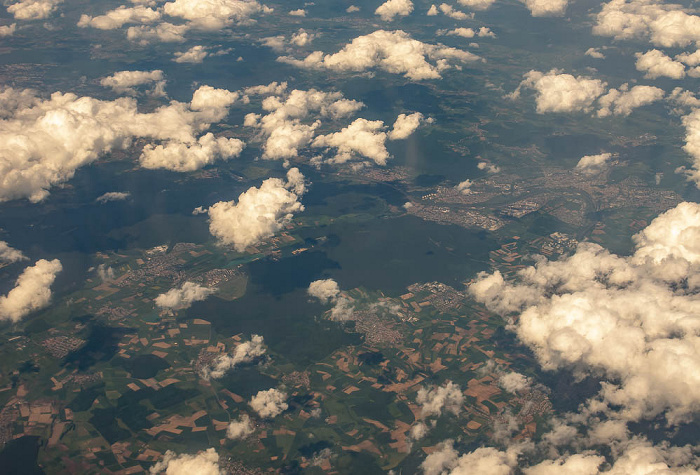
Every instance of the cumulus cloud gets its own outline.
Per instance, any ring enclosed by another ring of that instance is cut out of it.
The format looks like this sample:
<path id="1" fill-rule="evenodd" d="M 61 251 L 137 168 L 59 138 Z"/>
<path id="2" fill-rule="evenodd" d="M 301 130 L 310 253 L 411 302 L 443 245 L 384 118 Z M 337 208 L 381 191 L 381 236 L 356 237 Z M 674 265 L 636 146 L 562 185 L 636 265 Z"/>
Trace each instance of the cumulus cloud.
<path id="1" fill-rule="evenodd" d="M 693 180 L 696 184 L 700 185 L 700 109 L 695 109 L 691 112 L 682 118 L 682 122 L 685 128 L 685 140 L 684 151 L 690 155 L 693 161 L 693 170 L 684 170 L 689 178 Z M 682 105 L 694 107 L 700 106 L 700 101 L 690 93 L 684 95 L 676 94 L 676 102 L 681 101 Z"/>
<path id="2" fill-rule="evenodd" d="M 594 101 L 605 92 L 606 83 L 600 80 L 581 76 L 575 76 L 563 73 L 554 69 L 546 73 L 532 70 L 524 75 L 524 79 L 510 98 L 518 98 L 522 87 L 527 87 L 535 90 L 536 109 L 538 113 L 557 112 L 588 111 L 592 108 Z"/>
<path id="3" fill-rule="evenodd" d="M 37 203 L 48 196 L 50 187 L 72 178 L 76 169 L 90 163 L 111 150 L 130 146 L 133 139 L 141 138 L 159 141 L 165 144 L 180 143 L 203 146 L 196 137 L 203 131 L 224 118 L 237 95 L 228 91 L 202 86 L 194 94 L 190 104 L 173 101 L 148 113 L 140 113 L 135 99 L 124 97 L 111 101 L 107 101 L 56 92 L 47 100 L 42 100 L 29 91 L 19 91 L 9 88 L 0 91 L 0 118 L 0 140 L 4 145 L 0 151 L 0 201 L 24 198 Z"/>
<path id="4" fill-rule="evenodd" d="M 470 180 L 468 179 L 461 182 L 454 187 L 461 193 L 466 195 L 472 193 L 471 187 L 474 183 Z"/>
<path id="5" fill-rule="evenodd" d="M 629 89 L 627 84 L 623 84 L 619 89 L 612 89 L 606 94 L 600 98 L 599 102 L 600 108 L 597 112 L 597 117 L 606 117 L 611 114 L 625 116 L 629 115 L 636 108 L 651 104 L 663 98 L 666 93 L 661 89 L 656 87 L 641 85 L 635 86 Z"/>
<path id="6" fill-rule="evenodd" d="M 318 280 L 311 282 L 307 291 L 309 295 L 318 299 L 321 303 L 326 304 L 330 301 L 334 301 L 340 293 L 339 285 L 334 279 L 325 279 L 323 280 Z"/>
<path id="7" fill-rule="evenodd" d="M 258 128 L 265 140 L 262 157 L 266 159 L 286 159 L 298 156 L 299 149 L 308 145 L 314 136 L 316 130 L 322 123 L 317 117 L 334 120 L 346 117 L 354 113 L 365 105 L 361 102 L 345 99 L 340 92 L 325 92 L 312 89 L 307 91 L 294 89 L 286 97 L 275 91 L 275 96 L 265 98 L 262 103 L 262 109 L 269 113 L 263 116 L 255 114 L 248 114 L 245 118 L 244 125 Z M 303 122 L 313 115 L 313 121 Z M 267 91 L 263 88 L 261 93 L 269 93 L 274 91 Z"/>
<path id="8" fill-rule="evenodd" d="M 696 237 L 700 231 L 700 204 L 682 203 L 658 217 L 634 238 L 636 248 L 630 257 L 616 256 L 594 243 L 581 243 L 574 254 L 556 261 L 539 260 L 537 264 L 519 271 L 517 282 L 507 283 L 500 273 L 482 274 L 469 289 L 473 296 L 492 310 L 503 315 L 518 313 L 519 317 L 513 327 L 522 343 L 530 347 L 545 370 L 569 368 L 579 375 L 603 375 L 602 390 L 589 403 L 590 411 L 603 413 L 621 420 L 638 420 L 663 415 L 672 424 L 686 419 L 700 409 L 700 395 L 692 389 L 700 383 L 700 326 L 696 317 L 700 307 L 700 280 L 696 277 L 700 260 Z"/>
<path id="9" fill-rule="evenodd" d="M 584 54 L 587 56 L 591 57 L 595 59 L 605 59 L 605 55 L 601 52 L 599 48 L 594 48 L 590 47 Z"/>
<path id="10" fill-rule="evenodd" d="M 369 158 L 379 165 L 384 166 L 389 158 L 389 153 L 386 148 L 385 144 L 387 137 L 387 133 L 383 131 L 385 124 L 381 121 L 371 121 L 359 118 L 339 132 L 317 136 L 311 146 L 337 149 L 336 153 L 331 160 L 332 163 L 345 163 L 357 156 Z"/>
<path id="11" fill-rule="evenodd" d="M 169 450 L 165 453 L 163 459 L 150 468 L 150 473 L 153 475 L 163 473 L 167 475 L 221 475 L 221 470 L 219 464 L 219 456 L 214 448 L 210 448 L 205 451 L 199 453 L 195 455 L 185 454 L 178 455 Z"/>
<path id="12" fill-rule="evenodd" d="M 163 12 L 168 15 L 186 20 L 191 27 L 206 30 L 219 30 L 226 27 L 249 21 L 254 14 L 272 11 L 256 1 L 250 0 L 176 0 L 163 4 Z"/>
<path id="13" fill-rule="evenodd" d="M 500 451 L 494 448 L 486 447 L 477 449 L 461 456 L 454 448 L 454 443 L 451 439 L 441 443 L 439 448 L 426 457 L 421 467 L 425 475 L 437 475 L 450 474 L 457 475 L 470 473 L 488 475 L 510 475 L 513 468 L 517 466 L 517 460 L 520 453 L 520 446 L 514 446 L 504 451 Z"/>
<path id="14" fill-rule="evenodd" d="M 235 440 L 239 440 L 244 439 L 251 435 L 255 430 L 250 418 L 247 414 L 242 414 L 238 420 L 234 420 L 230 422 L 227 428 L 226 434 L 229 439 Z"/>
<path id="15" fill-rule="evenodd" d="M 108 202 L 117 201 L 124 201 L 130 197 L 130 192 L 106 192 L 95 199 L 96 202 L 103 204 Z"/>
<path id="16" fill-rule="evenodd" d="M 344 321 L 350 319 L 353 313 L 353 308 L 352 301 L 347 297 L 342 295 L 337 282 L 332 279 L 316 280 L 311 283 L 307 291 L 309 295 L 318 299 L 323 304 L 333 303 L 333 307 L 330 312 L 330 319 L 336 321 Z"/>
<path id="17" fill-rule="evenodd" d="M 413 3 L 409 0 L 388 0 L 375 10 L 375 15 L 379 15 L 383 21 L 392 21 L 397 16 L 408 16 L 414 9 Z"/>
<path id="18" fill-rule="evenodd" d="M 120 28 L 127 24 L 133 24 L 127 31 L 127 39 L 144 44 L 154 41 L 169 42 L 183 42 L 185 34 L 191 30 L 202 30 L 206 31 L 219 30 L 238 24 L 249 23 L 253 21 L 252 17 L 259 13 L 268 13 L 273 10 L 253 0 L 174 0 L 156 8 L 156 1 L 131 2 L 138 4 L 130 7 L 121 6 L 102 15 L 94 17 L 82 15 L 78 23 L 78 27 L 90 27 L 109 30 Z M 172 21 L 165 21 L 164 17 L 170 17 Z"/>
<path id="19" fill-rule="evenodd" d="M 439 9 L 442 13 L 451 18 L 458 20 L 465 20 L 472 17 L 456 9 L 450 5 L 445 3 L 439 5 Z"/>
<path id="20" fill-rule="evenodd" d="M 659 77 L 668 77 L 674 79 L 681 79 L 685 77 L 685 66 L 680 62 L 675 61 L 671 58 L 658 50 L 654 49 L 643 53 L 636 53 L 635 56 L 637 58 L 636 65 L 636 69 L 645 73 L 645 78 L 650 79 L 655 79 Z"/>
<path id="21" fill-rule="evenodd" d="M 663 98 L 665 94 L 662 89 L 651 86 L 635 86 L 630 89 L 627 84 L 622 84 L 618 90 L 614 88 L 607 90 L 607 83 L 600 80 L 582 76 L 575 76 L 556 70 L 551 70 L 547 73 L 532 70 L 525 74 L 524 79 L 513 93 L 507 96 L 513 99 L 520 97 L 522 88 L 532 88 L 535 92 L 536 109 L 538 113 L 591 112 L 597 100 L 600 108 L 597 112 L 597 117 L 606 117 L 612 114 L 627 116 L 636 108 L 650 104 Z"/>
<path id="22" fill-rule="evenodd" d="M 105 87 L 111 88 L 115 93 L 134 95 L 138 94 L 137 86 L 152 86 L 145 91 L 149 94 L 155 96 L 166 96 L 165 89 L 166 81 L 162 70 L 154 70 L 152 71 L 121 71 L 107 77 L 101 79 L 100 84 Z"/>
<path id="23" fill-rule="evenodd" d="M 523 2 L 533 17 L 550 17 L 563 16 L 568 5 L 568 0 L 523 0 Z"/>
<path id="24" fill-rule="evenodd" d="M 612 157 L 612 153 L 601 153 L 601 154 L 585 156 L 580 159 L 575 168 L 580 171 L 587 174 L 593 174 L 597 173 L 601 171 L 606 167 L 609 162 L 610 158 Z"/>
<path id="25" fill-rule="evenodd" d="M 275 388 L 264 391 L 260 391 L 254 396 L 252 398 L 249 404 L 254 411 L 256 411 L 261 418 L 273 418 L 288 409 L 288 405 L 286 401 L 287 397 L 286 393 Z"/>
<path id="26" fill-rule="evenodd" d="M 515 372 L 508 372 L 500 375 L 498 381 L 500 386 L 505 390 L 511 393 L 516 393 L 527 389 L 530 387 L 530 383 L 529 379 L 525 376 L 519 373 Z"/>
<path id="27" fill-rule="evenodd" d="M 179 43 L 186 41 L 184 35 L 189 31 L 190 27 L 188 24 L 180 24 L 176 25 L 168 22 L 163 22 L 154 26 L 140 25 L 128 28 L 127 33 L 127 38 L 142 45 L 146 45 L 152 42 Z"/>
<path id="28" fill-rule="evenodd" d="M 21 251 L 13 248 L 5 241 L 0 241 L 0 262 L 12 263 L 28 259 Z"/>
<path id="29" fill-rule="evenodd" d="M 687 13 L 681 5 L 660 3 L 653 0 L 614 0 L 604 5 L 596 17 L 596 23 L 593 28 L 593 33 L 602 36 L 609 36 L 619 40 L 645 38 L 655 45 L 666 47 L 686 46 L 700 41 L 700 17 Z"/>
<path id="30" fill-rule="evenodd" d="M 473 10 L 481 11 L 486 10 L 494 4 L 496 0 L 458 0 L 458 3 Z"/>
<path id="31" fill-rule="evenodd" d="M 176 310 L 189 308 L 195 302 L 204 300 L 210 295 L 216 292 L 215 288 L 204 287 L 192 282 L 186 282 L 179 288 L 174 288 L 163 294 L 160 294 L 155 300 L 156 305 L 164 309 Z"/>
<path id="32" fill-rule="evenodd" d="M 174 52 L 175 57 L 174 62 L 181 63 L 185 63 L 198 64 L 203 62 L 203 61 L 209 54 L 205 46 L 197 45 L 183 52 Z"/>
<path id="33" fill-rule="evenodd" d="M 58 273 L 63 269 L 60 261 L 56 259 L 49 261 L 41 259 L 32 266 L 26 268 L 18 278 L 13 289 L 5 296 L 0 296 L 0 319 L 17 322 L 25 316 L 32 312 L 48 306 L 52 293 L 50 288 Z"/>
<path id="34" fill-rule="evenodd" d="M 516 472 L 528 475 L 597 475 L 601 474 L 616 475 L 639 474 L 696 474 L 698 461 L 693 455 L 690 447 L 672 447 L 665 445 L 653 445 L 640 437 L 613 443 L 610 463 L 602 456 L 592 450 L 585 450 L 579 453 L 567 454 L 527 466 L 519 457 L 533 449 L 532 444 L 521 443 L 502 450 L 490 447 L 480 448 L 461 456 L 454 448 L 454 443 L 451 439 L 444 442 L 426 458 L 421 467 L 426 475 L 460 475 L 470 473 L 489 475 L 509 475 Z"/>
<path id="35" fill-rule="evenodd" d="M 346 10 L 347 13 L 353 13 L 361 10 L 360 9 L 360 8 L 354 5 L 350 5 Z"/>
<path id="36" fill-rule="evenodd" d="M 290 39 L 290 43 L 296 46 L 302 47 L 307 45 L 311 43 L 317 36 L 316 34 L 310 33 L 303 29 L 299 29 L 298 32 L 293 34 Z"/>
<path id="37" fill-rule="evenodd" d="M 57 6 L 64 2 L 61 0 L 20 0 L 20 1 L 10 4 L 7 8 L 8 13 L 12 14 L 16 20 L 37 20 L 46 19 L 54 13 L 57 8 Z"/>
<path id="38" fill-rule="evenodd" d="M 209 228 L 212 235 L 218 239 L 221 243 L 233 245 L 237 251 L 242 252 L 249 246 L 257 244 L 262 240 L 273 235 L 286 224 L 290 222 L 294 214 L 304 210 L 303 205 L 299 202 L 299 198 L 305 191 L 304 178 L 297 168 L 291 168 L 287 174 L 287 182 L 276 177 L 265 180 L 259 188 L 252 187 L 238 197 L 238 201 L 219 202 L 211 206 L 208 211 L 209 217 Z"/>
<path id="39" fill-rule="evenodd" d="M 483 27 L 477 30 L 470 28 L 461 27 L 450 30 L 439 30 L 437 34 L 443 34 L 449 36 L 458 36 L 466 38 L 483 37 L 489 37 L 494 38 L 497 36 L 489 29 L 491 28 Z"/>
<path id="40" fill-rule="evenodd" d="M 16 23 L 11 23 L 13 24 L 0 26 L 0 38 L 2 37 L 6 37 L 13 36 L 16 30 Z"/>
<path id="41" fill-rule="evenodd" d="M 145 6 L 140 6 L 128 7 L 124 5 L 109 11 L 103 15 L 93 17 L 83 14 L 78 21 L 77 26 L 83 28 L 90 27 L 103 30 L 111 30 L 120 28 L 126 24 L 147 24 L 155 22 L 161 19 L 161 12 Z"/>
<path id="42" fill-rule="evenodd" d="M 388 137 L 391 140 L 400 140 L 408 138 L 420 125 L 424 118 L 423 114 L 418 112 L 407 115 L 402 113 L 398 116 L 391 131 L 389 132 Z"/>
<path id="43" fill-rule="evenodd" d="M 115 276 L 115 272 L 113 268 L 104 264 L 100 264 L 96 270 L 98 276 L 102 282 L 106 282 L 114 280 Z"/>
<path id="44" fill-rule="evenodd" d="M 483 170 L 490 174 L 494 174 L 500 172 L 500 167 L 494 164 L 486 162 L 479 162 L 477 166 L 478 169 Z"/>
<path id="45" fill-rule="evenodd" d="M 263 337 L 258 335 L 252 335 L 250 341 L 244 342 L 236 346 L 232 354 L 224 354 L 220 355 L 208 366 L 202 369 L 202 377 L 207 380 L 212 379 L 218 379 L 222 377 L 229 371 L 242 364 L 249 363 L 264 355 L 266 351 Z"/>
<path id="46" fill-rule="evenodd" d="M 219 159 L 227 160 L 239 156 L 245 146 L 244 142 L 238 139 L 221 137 L 217 138 L 211 133 L 207 133 L 193 143 L 169 142 L 163 145 L 157 145 L 147 144 L 143 149 L 140 159 L 140 163 L 143 168 L 152 169 L 160 168 L 180 172 L 187 172 L 200 169 Z"/>
<path id="47" fill-rule="evenodd" d="M 289 16 L 305 17 L 307 13 L 306 10 L 302 9 L 297 9 L 289 12 Z"/>
<path id="48" fill-rule="evenodd" d="M 338 53 L 325 55 L 320 51 L 315 51 L 301 61 L 284 55 L 277 60 L 299 67 L 314 69 L 327 69 L 340 72 L 362 72 L 377 68 L 393 74 L 401 74 L 412 80 L 439 79 L 442 71 L 455 67 L 450 62 L 465 63 L 477 61 L 480 57 L 469 52 L 440 45 L 432 45 L 413 39 L 404 31 L 390 31 L 380 30 L 355 38 Z"/>
<path id="49" fill-rule="evenodd" d="M 459 386 L 452 382 L 448 381 L 442 386 L 431 388 L 421 388 L 417 394 L 416 401 L 421 407 L 421 417 L 425 418 L 433 416 L 438 417 L 445 411 L 450 412 L 455 415 L 459 414 L 464 404 L 464 395 Z"/>

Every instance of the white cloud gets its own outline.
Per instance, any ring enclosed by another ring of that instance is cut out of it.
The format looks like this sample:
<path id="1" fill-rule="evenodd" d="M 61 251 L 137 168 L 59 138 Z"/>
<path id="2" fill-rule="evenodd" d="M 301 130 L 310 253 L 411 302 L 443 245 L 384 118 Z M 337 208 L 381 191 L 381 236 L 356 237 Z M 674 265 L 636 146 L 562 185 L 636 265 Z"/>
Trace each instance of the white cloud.
<path id="1" fill-rule="evenodd" d="M 605 95 L 599 99 L 600 108 L 597 112 L 597 117 L 606 117 L 611 114 L 618 115 L 627 116 L 636 108 L 651 104 L 663 98 L 665 94 L 663 90 L 659 88 L 651 86 L 635 86 L 628 90 L 628 84 L 624 84 L 618 89 L 612 89 Z"/>
<path id="2" fill-rule="evenodd" d="M 445 3 L 441 3 L 439 7 L 440 11 L 447 16 L 454 19 L 459 20 L 465 20 L 471 18 L 471 15 L 468 15 L 456 9 L 450 5 Z"/>
<path id="3" fill-rule="evenodd" d="M 266 353 L 263 337 L 258 335 L 252 335 L 250 341 L 242 343 L 236 346 L 232 354 L 220 354 L 209 366 L 202 369 L 202 377 L 207 380 L 221 378 L 229 371 L 242 364 L 249 363 L 262 356 Z"/>
<path id="4" fill-rule="evenodd" d="M 163 4 L 163 12 L 169 16 L 181 18 L 188 21 L 190 26 L 196 28 L 204 30 L 218 30 L 232 25 L 249 21 L 253 15 L 267 11 L 258 1 L 242 0 L 176 0 Z"/>
<path id="5" fill-rule="evenodd" d="M 324 280 L 318 280 L 311 283 L 307 291 L 309 295 L 318 299 L 323 304 L 333 303 L 333 307 L 330 312 L 330 319 L 334 321 L 344 321 L 349 320 L 352 316 L 354 308 L 351 300 L 347 297 L 341 294 L 338 284 L 332 279 L 326 279 Z"/>
<path id="6" fill-rule="evenodd" d="M 142 25 L 130 27 L 127 31 L 127 38 L 131 41 L 135 41 L 142 45 L 145 45 L 155 41 L 169 43 L 167 42 L 180 43 L 185 41 L 184 35 L 189 31 L 190 27 L 188 24 L 181 24 L 177 25 L 167 22 L 163 22 L 153 26 L 148 26 Z"/>
<path id="7" fill-rule="evenodd" d="M 480 57 L 469 52 L 440 45 L 432 45 L 413 39 L 405 32 L 380 30 L 355 38 L 338 53 L 325 55 L 320 51 L 313 52 L 303 60 L 285 56 L 277 60 L 300 67 L 314 69 L 327 69 L 335 71 L 360 72 L 377 68 L 393 74 L 401 74 L 412 80 L 439 79 L 442 71 L 455 67 L 450 62 L 464 63 L 478 61 Z"/>
<path id="8" fill-rule="evenodd" d="M 480 162 L 477 166 L 478 169 L 483 170 L 490 174 L 500 173 L 500 167 L 494 164 L 486 162 Z"/>
<path id="9" fill-rule="evenodd" d="M 286 38 L 282 35 L 277 35 L 277 36 L 261 38 L 260 42 L 266 46 L 272 49 L 278 53 L 285 51 L 286 47 Z"/>
<path id="10" fill-rule="evenodd" d="M 686 13 L 681 5 L 658 3 L 653 0 L 613 0 L 603 6 L 596 18 L 596 23 L 593 28 L 593 34 L 613 37 L 619 40 L 639 38 L 648 38 L 650 42 L 656 45 L 666 47 L 685 46 L 700 41 L 700 17 Z"/>
<path id="11" fill-rule="evenodd" d="M 166 169 L 179 172 L 188 172 L 200 169 L 220 159 L 226 160 L 239 156 L 245 145 L 241 140 L 233 138 L 216 137 L 208 132 L 194 143 L 169 142 L 164 145 L 157 145 L 147 144 L 144 148 L 139 160 L 142 167 L 149 169 Z"/>
<path id="12" fill-rule="evenodd" d="M 113 281 L 115 277 L 115 272 L 113 268 L 104 264 L 100 264 L 96 270 L 99 278 L 103 282 Z"/>
<path id="13" fill-rule="evenodd" d="M 305 46 L 311 43 L 317 36 L 316 34 L 310 33 L 303 29 L 299 29 L 299 31 L 291 36 L 290 43 L 295 45 L 301 47 Z"/>
<path id="14" fill-rule="evenodd" d="M 379 15 L 383 21 L 392 21 L 397 16 L 408 16 L 414 9 L 413 3 L 409 0 L 388 0 L 375 10 L 375 15 Z"/>
<path id="15" fill-rule="evenodd" d="M 13 248 L 5 241 L 0 241 L 0 261 L 7 263 L 12 263 L 28 259 L 21 251 Z"/>
<path id="16" fill-rule="evenodd" d="M 439 10 L 433 3 L 427 13 L 427 16 L 436 16 L 439 14 Z"/>
<path id="17" fill-rule="evenodd" d="M 199 453 L 195 455 L 185 454 L 178 455 L 168 449 L 165 454 L 162 460 L 149 469 L 152 475 L 163 473 L 170 475 L 220 475 L 222 472 L 219 465 L 219 456 L 214 448 L 210 448 L 205 451 Z"/>
<path id="18" fill-rule="evenodd" d="M 690 155 L 693 161 L 693 170 L 686 171 L 687 175 L 698 185 L 700 185 L 700 109 L 696 109 L 682 118 L 682 122 L 685 128 L 685 140 L 684 151 Z M 691 95 L 685 95 L 683 100 L 686 105 L 690 105 L 694 107 L 696 103 L 700 103 L 700 101 L 689 93 Z"/>
<path id="19" fill-rule="evenodd" d="M 33 311 L 38 310 L 47 306 L 52 294 L 50 288 L 58 273 L 63 269 L 60 261 L 56 259 L 49 261 L 41 259 L 32 266 L 26 268 L 18 278 L 13 289 L 5 296 L 0 296 L 0 320 L 8 320 L 16 322 Z"/>
<path id="20" fill-rule="evenodd" d="M 458 3 L 473 10 L 480 11 L 486 10 L 494 4 L 496 0 L 458 0 Z"/>
<path id="21" fill-rule="evenodd" d="M 388 135 L 389 140 L 400 140 L 408 138 L 420 125 L 424 118 L 422 113 L 417 112 L 407 115 L 402 113 L 397 118 L 391 130 Z"/>
<path id="22" fill-rule="evenodd" d="M 292 16 L 302 17 L 306 17 L 307 13 L 306 10 L 302 9 L 297 9 L 289 12 L 289 15 Z"/>
<path id="23" fill-rule="evenodd" d="M 103 204 L 108 202 L 117 201 L 122 201 L 127 199 L 130 197 L 130 193 L 126 192 L 107 192 L 95 199 L 96 202 Z"/>
<path id="24" fill-rule="evenodd" d="M 153 85 L 146 92 L 151 95 L 156 96 L 166 96 L 165 89 L 166 81 L 162 70 L 154 70 L 152 71 L 119 71 L 110 76 L 101 79 L 100 84 L 105 87 L 111 88 L 115 93 L 134 95 L 138 94 L 137 86 Z"/>
<path id="25" fill-rule="evenodd" d="M 0 140 L 4 145 L 0 150 L 0 202 L 25 197 L 36 203 L 47 197 L 50 187 L 72 178 L 76 169 L 92 162 L 105 153 L 117 148 L 128 148 L 135 137 L 172 143 L 198 144 L 197 135 L 225 117 L 237 94 L 203 85 L 194 94 L 191 104 L 173 101 L 148 113 L 139 113 L 136 99 L 123 97 L 112 101 L 107 101 L 56 92 L 47 100 L 41 100 L 28 91 L 19 91 L 9 88 L 0 92 L 0 114 L 7 119 L 0 121 Z"/>
<path id="26" fill-rule="evenodd" d="M 466 195 L 472 193 L 471 187 L 473 184 L 472 180 L 467 179 L 455 185 L 455 189 L 461 193 Z"/>
<path id="27" fill-rule="evenodd" d="M 431 388 L 421 388 L 417 394 L 416 401 L 421 407 L 421 417 L 425 418 L 433 416 L 437 417 L 441 416 L 444 410 L 456 415 L 460 414 L 464 401 L 464 395 L 459 386 L 452 382 L 448 381 L 442 386 Z"/>
<path id="28" fill-rule="evenodd" d="M 293 215 L 304 210 L 303 206 L 299 201 L 299 197 L 305 192 L 304 178 L 297 168 L 291 168 L 287 174 L 287 182 L 277 178 L 270 178 L 264 181 L 259 188 L 252 187 L 238 197 L 238 201 L 219 202 L 208 208 L 210 233 L 224 244 L 232 244 L 237 251 L 242 252 L 249 246 L 257 244 L 262 240 L 273 235 L 292 219 Z"/>
<path id="29" fill-rule="evenodd" d="M 530 387 L 530 383 L 529 379 L 525 376 L 519 373 L 515 372 L 508 372 L 500 375 L 499 378 L 499 385 L 505 390 L 511 393 L 519 392 L 529 388 Z"/>
<path id="30" fill-rule="evenodd" d="M 681 79 L 685 77 L 685 67 L 681 62 L 677 62 L 660 51 L 654 49 L 643 53 L 636 53 L 635 56 L 637 58 L 636 65 L 636 69 L 645 73 L 645 78 L 650 79 L 655 79 L 659 77 L 668 77 L 674 79 Z"/>
<path id="31" fill-rule="evenodd" d="M 179 288 L 174 288 L 165 293 L 159 295 L 155 300 L 155 304 L 159 307 L 166 309 L 176 310 L 189 308 L 195 302 L 204 300 L 209 296 L 216 292 L 217 289 L 205 287 L 192 282 L 186 282 Z"/>
<path id="32" fill-rule="evenodd" d="M 109 11 L 103 15 L 93 17 L 83 14 L 78 21 L 77 26 L 83 28 L 90 27 L 105 30 L 111 30 L 120 28 L 126 24 L 148 24 L 161 20 L 161 12 L 144 6 L 127 7 L 123 5 L 115 9 Z"/>
<path id="33" fill-rule="evenodd" d="M 315 147 L 335 148 L 337 152 L 330 161 L 334 163 L 344 163 L 358 156 L 369 158 L 379 165 L 384 166 L 390 157 L 385 145 L 387 133 L 383 131 L 385 124 L 381 121 L 369 121 L 360 117 L 339 132 L 317 136 L 311 145 Z"/>
<path id="34" fill-rule="evenodd" d="M 507 283 L 499 272 L 481 275 L 469 289 L 473 296 L 492 310 L 505 315 L 515 312 L 520 314 L 514 328 L 520 341 L 531 348 L 544 369 L 570 368 L 578 375 L 603 375 L 602 390 L 589 404 L 592 412 L 601 412 L 622 420 L 636 420 L 663 415 L 672 424 L 686 419 L 700 409 L 700 394 L 692 389 L 700 384 L 700 324 L 696 316 L 700 310 L 700 280 L 696 276 L 700 266 L 700 250 L 697 237 L 700 233 L 700 204 L 682 203 L 658 217 L 646 229 L 634 236 L 635 252 L 629 257 L 615 256 L 594 243 L 581 243 L 574 254 L 556 261 L 538 260 L 537 264 L 518 272 L 518 283 Z"/>
<path id="35" fill-rule="evenodd" d="M 409 432 L 409 436 L 411 440 L 420 440 L 428 434 L 429 430 L 428 426 L 423 422 L 418 422 L 412 426 Z"/>
<path id="36" fill-rule="evenodd" d="M 599 48 L 594 48 L 590 47 L 584 54 L 587 56 L 589 56 L 595 59 L 605 59 L 605 55 L 601 52 Z"/>
<path id="37" fill-rule="evenodd" d="M 601 153 L 601 154 L 585 156 L 580 159 L 575 168 L 578 170 L 588 174 L 594 174 L 599 172 L 603 170 L 607 165 L 612 155 L 611 153 Z"/>
<path id="38" fill-rule="evenodd" d="M 557 70 L 552 70 L 545 74 L 541 72 L 532 70 L 524 75 L 525 79 L 521 83 L 511 97 L 515 98 L 519 97 L 521 87 L 528 87 L 536 90 L 536 109 L 538 113 L 557 112 L 590 111 L 595 100 L 605 92 L 606 84 L 601 80 L 561 73 Z"/>
<path id="39" fill-rule="evenodd" d="M 491 447 L 479 448 L 474 451 L 460 456 L 454 448 L 452 440 L 447 440 L 441 444 L 439 449 L 427 456 L 421 466 L 425 475 L 443 475 L 447 474 L 458 475 L 474 474 L 485 475 L 510 475 L 517 464 L 517 459 L 519 452 L 519 446 L 510 447 L 504 452 Z"/>
<path id="40" fill-rule="evenodd" d="M 206 47 L 200 45 L 196 45 L 184 52 L 174 52 L 175 57 L 174 62 L 181 63 L 185 63 L 198 64 L 203 62 L 203 61 L 209 54 Z"/>
<path id="41" fill-rule="evenodd" d="M 308 290 L 308 294 L 319 299 L 320 303 L 326 304 L 330 301 L 334 301 L 340 293 L 339 287 L 336 281 L 332 279 L 327 279 L 323 280 L 317 280 L 310 283 Z"/>
<path id="42" fill-rule="evenodd" d="M 250 114 L 246 117 L 244 125 L 258 128 L 265 139 L 262 158 L 267 159 L 286 159 L 296 157 L 300 148 L 308 145 L 314 136 L 316 130 L 321 124 L 320 120 L 316 120 L 310 124 L 301 122 L 314 113 L 319 114 L 321 118 L 337 119 L 349 116 L 364 106 L 361 102 L 345 99 L 340 92 L 325 92 L 312 89 L 307 91 L 301 90 L 293 90 L 286 97 L 274 96 L 263 99 L 262 108 L 269 113 L 261 117 L 255 114 Z"/>
<path id="43" fill-rule="evenodd" d="M 246 414 L 242 414 L 238 420 L 231 421 L 227 428 L 227 438 L 234 440 L 238 440 L 245 439 L 255 431 L 255 429 L 251 421 L 249 416 Z"/>
<path id="44" fill-rule="evenodd" d="M 582 111 L 589 112 L 593 109 L 595 103 L 598 99 L 600 108 L 597 112 L 597 117 L 606 117 L 612 114 L 625 116 L 630 114 L 633 109 L 650 104 L 663 98 L 665 94 L 662 89 L 650 86 L 635 86 L 630 89 L 627 84 L 621 85 L 619 89 L 611 89 L 606 91 L 607 84 L 600 80 L 582 76 L 575 76 L 556 70 L 552 70 L 545 74 L 534 70 L 524 74 L 525 78 L 514 92 L 507 96 L 513 99 L 520 97 L 522 88 L 527 87 L 535 90 L 536 109 L 538 113 L 553 112 L 557 113 Z"/>
<path id="45" fill-rule="evenodd" d="M 546 17 L 563 16 L 568 5 L 568 0 L 523 0 L 523 2 L 530 12 L 533 17 Z"/>
<path id="46" fill-rule="evenodd" d="M 16 23 L 11 23 L 13 24 L 0 26 L 0 38 L 5 37 L 13 36 L 16 30 Z"/>
<path id="47" fill-rule="evenodd" d="M 477 30 L 470 28 L 459 27 L 452 30 L 439 30 L 437 34 L 443 34 L 449 36 L 458 36 L 466 38 L 483 37 L 488 37 L 495 38 L 496 36 L 488 27 L 482 27 Z"/>
<path id="48" fill-rule="evenodd" d="M 285 411 L 289 407 L 286 401 L 287 397 L 286 393 L 275 388 L 264 391 L 260 391 L 254 396 L 252 398 L 249 404 L 254 411 L 256 411 L 261 418 L 273 418 Z"/>
<path id="49" fill-rule="evenodd" d="M 347 13 L 352 13 L 360 11 L 360 8 L 354 5 L 350 5 L 346 10 Z"/>
<path id="50" fill-rule="evenodd" d="M 13 15 L 16 20 L 36 20 L 45 19 L 49 17 L 64 0 L 21 0 L 11 4 L 7 7 L 7 11 Z"/>
<path id="51" fill-rule="evenodd" d="M 287 86 L 287 82 L 277 83 L 279 82 L 273 82 L 267 85 L 261 85 L 249 87 L 244 89 L 243 92 L 246 95 L 275 95 L 279 96 L 285 93 Z"/>

